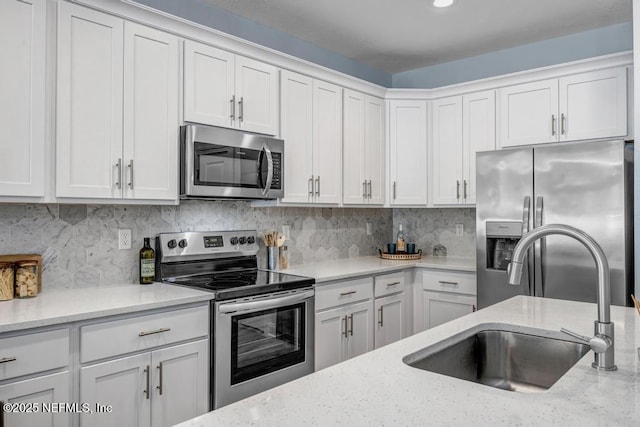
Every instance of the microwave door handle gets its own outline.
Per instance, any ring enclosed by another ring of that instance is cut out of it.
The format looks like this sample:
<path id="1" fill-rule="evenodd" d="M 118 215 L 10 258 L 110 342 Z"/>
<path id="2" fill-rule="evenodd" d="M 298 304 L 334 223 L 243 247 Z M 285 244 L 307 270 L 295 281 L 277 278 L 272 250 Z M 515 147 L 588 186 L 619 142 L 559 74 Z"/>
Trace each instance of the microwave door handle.
<path id="1" fill-rule="evenodd" d="M 265 143 L 262 148 L 267 160 L 267 178 L 262 192 L 264 196 L 270 190 L 273 178 L 273 161 L 272 154 L 270 150 Z"/>

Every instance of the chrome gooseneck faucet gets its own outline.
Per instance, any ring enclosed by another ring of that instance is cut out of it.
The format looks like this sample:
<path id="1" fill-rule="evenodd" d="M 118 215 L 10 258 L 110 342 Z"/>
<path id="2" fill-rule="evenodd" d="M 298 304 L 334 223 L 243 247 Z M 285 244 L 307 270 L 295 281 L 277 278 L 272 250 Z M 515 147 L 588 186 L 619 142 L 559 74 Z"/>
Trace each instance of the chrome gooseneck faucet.
<path id="1" fill-rule="evenodd" d="M 583 336 L 562 328 L 561 331 L 573 337 L 590 345 L 595 354 L 595 361 L 591 364 L 596 369 L 612 371 L 617 369 L 614 362 L 614 325 L 610 320 L 610 273 L 607 259 L 601 247 L 591 236 L 576 228 L 561 224 L 551 224 L 536 228 L 525 235 L 517 244 L 514 249 L 511 262 L 508 267 L 509 284 L 518 285 L 521 279 L 524 258 L 530 245 L 535 241 L 549 235 L 562 235 L 571 237 L 582 243 L 589 251 L 593 257 L 596 264 L 598 289 L 597 303 L 598 307 L 598 318 L 594 323 L 595 336 L 591 338 Z"/>

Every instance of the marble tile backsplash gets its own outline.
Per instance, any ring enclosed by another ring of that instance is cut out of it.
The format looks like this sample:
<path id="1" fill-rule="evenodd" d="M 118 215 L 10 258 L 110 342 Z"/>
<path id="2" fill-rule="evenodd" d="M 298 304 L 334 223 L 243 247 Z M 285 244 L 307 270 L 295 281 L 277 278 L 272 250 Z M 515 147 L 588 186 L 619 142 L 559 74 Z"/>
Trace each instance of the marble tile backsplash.
<path id="1" fill-rule="evenodd" d="M 402 224 L 408 242 L 416 242 L 416 248 L 422 248 L 424 253 L 428 255 L 433 254 L 433 249 L 436 244 L 444 245 L 447 250 L 447 256 L 458 257 L 475 257 L 476 250 L 475 245 L 476 224 L 474 208 L 444 208 L 434 209 L 393 209 L 393 237 L 398 232 L 399 224 Z M 463 236 L 456 236 L 456 224 L 463 224 Z"/>
<path id="2" fill-rule="evenodd" d="M 153 237 L 160 232 L 176 231 L 254 229 L 259 231 L 280 230 L 283 224 L 289 224 L 292 238 L 287 242 L 291 264 L 372 255 L 386 242 L 393 225 L 393 212 L 389 209 L 311 208 L 253 208 L 246 202 L 220 201 L 184 201 L 179 206 L 99 205 L 60 205 L 54 204 L 0 205 L 0 254 L 38 253 L 43 255 L 43 288 L 65 288 L 106 285 L 112 283 L 136 283 L 138 279 L 138 252 L 145 236 Z M 132 229 L 132 250 L 118 250 L 118 230 L 122 228 Z M 265 265 L 266 251 L 262 246 L 258 258 L 261 267 Z M 366 236 L 366 222 L 372 223 L 372 235 Z"/>

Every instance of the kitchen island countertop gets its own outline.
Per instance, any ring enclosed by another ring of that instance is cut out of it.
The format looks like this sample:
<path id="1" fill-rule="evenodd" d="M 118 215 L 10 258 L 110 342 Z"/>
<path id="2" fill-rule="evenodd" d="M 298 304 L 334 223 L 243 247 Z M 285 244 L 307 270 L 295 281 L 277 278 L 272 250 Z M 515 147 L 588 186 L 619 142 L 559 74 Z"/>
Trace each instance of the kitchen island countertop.
<path id="1" fill-rule="evenodd" d="M 358 276 L 380 274 L 416 267 L 474 272 L 476 271 L 476 258 L 470 258 L 424 256 L 419 260 L 401 261 L 385 260 L 375 256 L 359 257 L 309 263 L 295 265 L 290 268 L 281 271 L 285 273 L 310 277 L 314 277 L 318 284 L 331 281 L 346 279 Z"/>
<path id="2" fill-rule="evenodd" d="M 402 362 L 403 357 L 472 327 L 485 323 L 508 323 L 520 328 L 533 328 L 556 331 L 563 327 L 591 336 L 596 312 L 596 304 L 519 296 L 434 328 L 195 418 L 179 425 L 183 427 L 208 426 L 355 426 L 492 425 L 633 426 L 640 420 L 640 367 L 637 350 L 640 345 L 640 318 L 633 308 L 612 307 L 612 319 L 615 323 L 615 354 L 618 371 L 602 372 L 592 369 L 593 353 L 589 352 L 554 385 L 547 391 L 536 393 L 510 392 L 409 367 Z"/>

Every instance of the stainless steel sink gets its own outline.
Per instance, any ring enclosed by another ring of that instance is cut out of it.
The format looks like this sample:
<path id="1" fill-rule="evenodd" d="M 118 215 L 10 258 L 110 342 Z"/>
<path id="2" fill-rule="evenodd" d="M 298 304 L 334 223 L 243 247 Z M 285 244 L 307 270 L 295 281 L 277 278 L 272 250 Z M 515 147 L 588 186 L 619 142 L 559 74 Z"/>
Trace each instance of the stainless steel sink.
<path id="1" fill-rule="evenodd" d="M 555 383 L 591 349 L 588 345 L 563 339 L 561 334 L 550 331 L 531 329 L 525 329 L 511 325 L 489 324 L 476 327 L 404 357 L 403 362 L 413 367 L 510 391 L 527 392 L 538 392 L 547 390 Z"/>

